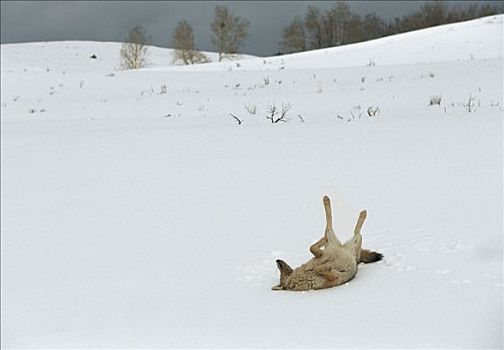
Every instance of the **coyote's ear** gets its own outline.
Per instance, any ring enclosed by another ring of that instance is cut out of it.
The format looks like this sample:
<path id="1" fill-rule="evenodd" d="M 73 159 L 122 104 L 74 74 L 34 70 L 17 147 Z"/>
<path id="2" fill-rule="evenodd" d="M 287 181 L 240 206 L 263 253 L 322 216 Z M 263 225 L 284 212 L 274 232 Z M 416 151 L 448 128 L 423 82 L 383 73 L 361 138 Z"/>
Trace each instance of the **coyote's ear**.
<path id="1" fill-rule="evenodd" d="M 285 288 L 288 277 L 292 274 L 293 270 L 287 263 L 282 260 L 278 259 L 276 262 L 277 266 L 280 271 L 280 281 L 279 285 L 273 287 L 273 290 L 280 290 Z"/>
<path id="2" fill-rule="evenodd" d="M 287 263 L 280 259 L 279 258 L 276 262 L 277 266 L 281 273 L 281 277 L 285 275 L 285 277 L 289 276 L 293 271 L 293 270 Z"/>

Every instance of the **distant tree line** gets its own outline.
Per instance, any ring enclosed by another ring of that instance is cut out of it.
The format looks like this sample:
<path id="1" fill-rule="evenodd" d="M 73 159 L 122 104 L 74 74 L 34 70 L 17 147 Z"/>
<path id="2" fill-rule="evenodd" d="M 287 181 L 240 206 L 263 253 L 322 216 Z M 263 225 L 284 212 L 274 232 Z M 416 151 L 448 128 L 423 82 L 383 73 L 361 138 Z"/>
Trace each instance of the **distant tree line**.
<path id="1" fill-rule="evenodd" d="M 373 13 L 361 16 L 351 11 L 349 5 L 344 1 L 339 1 L 330 9 L 323 11 L 312 5 L 308 6 L 304 17 L 296 17 L 288 25 L 283 28 L 279 54 L 285 54 L 336 46 L 365 41 L 386 36 L 448 23 L 458 22 L 496 14 L 504 13 L 504 4 L 499 6 L 472 4 L 464 4 L 450 5 L 444 1 L 425 2 L 417 12 L 386 22 Z M 235 15 L 225 6 L 216 6 L 213 20 L 210 26 L 212 34 L 210 40 L 219 56 L 219 61 L 238 54 L 239 49 L 248 37 L 249 22 L 245 19 Z M 174 50 L 174 61 L 186 64 L 193 64 L 209 62 L 209 58 L 195 46 L 193 28 L 187 20 L 180 20 L 177 25 L 171 37 L 171 45 Z M 130 32 L 123 44 L 121 51 L 121 67 L 125 69 L 136 69 L 147 65 L 148 46 L 150 39 L 145 32 L 142 27 L 136 26 Z"/>
<path id="2" fill-rule="evenodd" d="M 387 22 L 372 13 L 362 16 L 351 11 L 349 5 L 344 1 L 339 1 L 330 9 L 322 11 L 314 5 L 309 5 L 303 18 L 299 17 L 294 18 L 283 30 L 280 46 L 280 54 L 285 54 L 330 47 L 365 41 L 391 35 L 449 23 L 458 22 L 503 13 L 504 5 L 457 4 L 453 5 L 443 1 L 426 2 L 415 12 Z"/>

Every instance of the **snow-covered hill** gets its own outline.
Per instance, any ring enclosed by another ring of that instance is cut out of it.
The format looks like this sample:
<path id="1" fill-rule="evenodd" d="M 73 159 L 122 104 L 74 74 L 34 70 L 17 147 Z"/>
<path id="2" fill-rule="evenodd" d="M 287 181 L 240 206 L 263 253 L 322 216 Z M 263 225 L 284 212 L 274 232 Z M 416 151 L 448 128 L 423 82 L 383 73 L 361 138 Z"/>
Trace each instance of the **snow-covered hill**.
<path id="1" fill-rule="evenodd" d="M 503 15 L 389 37 L 360 44 L 279 57 L 259 58 L 186 67 L 172 66 L 170 49 L 152 48 L 151 67 L 136 71 L 119 71 L 119 43 L 69 42 L 1 45 L 1 182 L 2 348 L 166 347 L 385 348 L 502 348 L 503 344 L 503 166 Z M 279 278 L 274 259 L 281 258 L 296 267 L 310 258 L 309 245 L 321 237 L 324 226 L 322 195 L 332 197 L 336 232 L 343 239 L 348 238 L 361 208 L 369 213 L 363 229 L 364 246 L 384 253 L 383 262 L 361 266 L 355 279 L 341 287 L 306 293 L 270 291 Z M 271 106 L 286 110 L 285 122 L 271 123 Z"/>
<path id="2" fill-rule="evenodd" d="M 37 68 L 41 71 L 59 70 L 67 72 L 109 73 L 120 69 L 120 51 L 123 44 L 114 42 L 70 41 L 55 41 L 51 42 L 13 44 L 2 44 L 2 68 L 4 72 L 24 71 L 28 66 L 32 69 Z M 181 65 L 180 61 L 174 62 L 174 49 L 149 46 L 148 51 L 147 66 L 153 68 L 177 67 Z M 234 62 L 257 57 L 248 55 L 239 55 L 230 59 L 225 58 L 224 62 Z M 212 62 L 218 62 L 218 54 L 211 52 L 203 52 Z"/>

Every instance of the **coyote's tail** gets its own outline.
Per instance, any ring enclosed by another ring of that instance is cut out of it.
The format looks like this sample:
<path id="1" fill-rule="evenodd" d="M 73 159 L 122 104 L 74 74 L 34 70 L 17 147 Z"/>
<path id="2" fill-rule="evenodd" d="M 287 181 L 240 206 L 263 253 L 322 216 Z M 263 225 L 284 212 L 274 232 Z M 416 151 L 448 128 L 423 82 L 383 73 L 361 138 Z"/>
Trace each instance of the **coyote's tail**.
<path id="1" fill-rule="evenodd" d="M 376 262 L 382 260 L 383 256 L 382 254 L 377 252 L 364 249 L 361 250 L 361 251 L 359 263 L 361 262 L 366 263 L 371 263 Z"/>

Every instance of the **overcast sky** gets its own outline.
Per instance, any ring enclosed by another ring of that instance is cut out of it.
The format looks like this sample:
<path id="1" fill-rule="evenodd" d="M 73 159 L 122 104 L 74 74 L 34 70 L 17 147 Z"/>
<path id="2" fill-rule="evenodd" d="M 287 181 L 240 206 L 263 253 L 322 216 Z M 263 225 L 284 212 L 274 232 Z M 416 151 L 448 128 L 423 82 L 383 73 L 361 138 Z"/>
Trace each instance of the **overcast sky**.
<path id="1" fill-rule="evenodd" d="M 216 5 L 227 5 L 234 14 L 246 18 L 250 23 L 248 40 L 240 50 L 244 53 L 266 56 L 278 52 L 282 28 L 297 16 L 303 16 L 309 3 L 323 9 L 327 9 L 333 6 L 336 2 L 327 1 L 147 1 L 5 1 L 1 0 L 1 43 L 64 40 L 120 41 L 126 37 L 129 30 L 136 25 L 142 25 L 151 36 L 153 46 L 169 47 L 171 35 L 179 20 L 186 19 L 193 26 L 196 44 L 201 50 L 213 51 L 210 41 L 210 26 Z M 424 1 L 347 1 L 353 11 L 362 15 L 374 12 L 383 19 L 391 19 L 417 10 Z M 454 1 L 450 3 L 472 3 L 470 2 Z M 496 3 L 488 0 L 480 3 Z"/>

